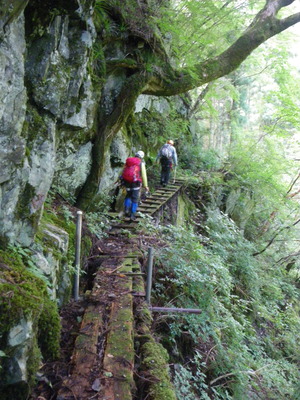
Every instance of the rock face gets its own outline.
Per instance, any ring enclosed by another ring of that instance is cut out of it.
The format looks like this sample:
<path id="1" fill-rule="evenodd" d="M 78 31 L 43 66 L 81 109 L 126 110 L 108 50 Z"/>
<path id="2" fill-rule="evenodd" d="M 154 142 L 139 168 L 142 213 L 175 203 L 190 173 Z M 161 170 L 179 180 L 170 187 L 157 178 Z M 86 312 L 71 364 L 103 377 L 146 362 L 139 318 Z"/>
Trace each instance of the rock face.
<path id="1" fill-rule="evenodd" d="M 0 203 L 0 241 L 4 249 L 8 243 L 30 249 L 30 260 L 49 283 L 48 296 L 62 304 L 69 299 L 72 284 L 68 267 L 69 234 L 64 230 L 51 224 L 38 228 L 50 187 L 54 184 L 71 198 L 84 182 L 89 172 L 91 161 L 92 139 L 99 92 L 93 90 L 89 68 L 91 49 L 97 35 L 91 18 L 92 1 L 70 1 L 65 8 L 62 2 L 42 3 L 33 1 L 28 5 L 26 1 L 2 1 L 0 19 Z M 0 361 L 1 385 L 17 385 L 32 379 L 33 367 L 28 372 L 29 362 L 37 345 L 37 318 L 26 311 L 27 317 L 22 317 L 7 330 L 0 332 L 1 357 Z M 38 229 L 42 230 L 42 242 L 37 243 L 35 239 Z M 47 8 L 48 17 L 43 8 Z"/>
<path id="2" fill-rule="evenodd" d="M 10 331 L 8 335 L 8 346 L 13 353 L 13 357 L 10 357 L 7 366 L 8 372 L 6 375 L 7 379 L 6 384 L 12 384 L 24 381 L 26 382 L 27 378 L 27 362 L 29 355 L 28 354 L 32 347 L 31 345 L 33 334 L 33 328 L 31 320 L 21 319 L 19 324 L 13 327 Z"/>
<path id="3" fill-rule="evenodd" d="M 3 78 L 0 82 L 0 109 L 1 123 L 0 132 L 1 154 L 0 190 L 1 213 L 0 236 L 11 241 L 16 241 L 26 246 L 32 243 L 36 228 L 50 187 L 56 173 L 57 178 L 56 182 L 72 193 L 85 181 L 90 163 L 92 127 L 94 123 L 96 101 L 88 68 L 89 59 L 88 55 L 95 39 L 95 31 L 89 9 L 91 2 L 85 2 L 84 6 L 75 2 L 69 6 L 70 15 L 55 15 L 55 3 L 50 11 L 50 21 L 44 20 L 42 9 L 34 9 L 39 3 L 33 2 L 24 10 L 16 6 L 17 14 L 12 19 L 7 16 L 2 22 L 2 40 L 0 46 L 0 71 Z M 66 176 L 66 172 L 71 170 L 77 172 Z M 66 14 L 66 10 L 61 9 L 61 14 Z M 7 1 L 7 14 L 10 8 Z M 41 13 L 40 19 L 36 16 Z"/>
<path id="4" fill-rule="evenodd" d="M 145 137 L 136 134 L 116 123 L 107 137 L 107 143 L 103 135 L 102 150 L 95 150 L 95 142 L 100 141 L 103 121 L 108 119 L 113 112 L 117 99 L 129 75 L 126 68 L 107 68 L 113 61 L 124 58 L 128 52 L 135 50 L 128 36 L 107 39 L 102 43 L 103 35 L 98 34 L 104 30 L 103 11 L 95 13 L 93 0 L 65 1 L 57 0 L 43 4 L 36 0 L 25 2 L 4 0 L 0 18 L 0 156 L 0 239 L 2 243 L 17 242 L 25 247 L 32 245 L 50 187 L 54 185 L 65 198 L 74 202 L 82 187 L 87 184 L 89 177 L 99 174 L 97 193 L 110 191 L 124 161 L 131 152 L 142 146 L 146 152 L 152 145 Z M 135 109 L 137 115 L 148 109 L 167 116 L 171 109 L 169 101 L 143 95 L 138 98 Z M 96 163 L 104 165 L 98 171 L 91 170 Z M 184 108 L 182 102 L 177 108 Z M 93 22 L 97 20 L 97 30 Z"/>
<path id="5" fill-rule="evenodd" d="M 131 74 L 127 67 L 112 67 L 113 63 L 135 53 L 136 41 L 131 42 L 128 34 L 121 35 L 117 28 L 111 23 L 110 38 L 101 42 L 105 26 L 104 12 L 99 5 L 96 15 L 94 0 L 53 0 L 38 1 L 2 0 L 0 18 L 0 249 L 5 249 L 8 244 L 30 250 L 30 260 L 49 283 L 48 295 L 60 305 L 68 300 L 72 284 L 68 270 L 69 232 L 50 223 L 40 227 L 46 201 L 52 188 L 70 202 L 74 203 L 83 186 L 88 184 L 91 176 L 99 174 L 96 193 L 110 195 L 114 188 L 113 184 L 119 175 L 126 157 L 141 148 L 149 155 L 157 141 L 159 130 L 150 132 L 150 128 L 142 122 L 144 113 L 151 110 L 166 119 L 172 108 L 168 100 L 159 101 L 152 96 L 139 96 L 135 106 L 136 124 L 119 123 L 114 116 L 114 108 L 118 102 L 118 98 Z M 32 332 L 33 321 L 22 318 L 11 327 L 5 338 L 0 331 L 0 346 L 4 344 L 5 348 L 0 350 L 10 354 L 6 362 L 8 373 L 4 379 L 7 385 L 29 380 L 27 367 L 28 359 L 36 342 L 36 329 Z M 115 119 L 109 131 L 105 130 L 110 117 Z M 185 107 L 178 97 L 178 108 L 180 115 Z M 42 232 L 43 240 L 37 241 L 37 232 Z M 96 172 L 93 166 L 103 163 Z M 126 121 L 121 108 L 120 116 Z"/>

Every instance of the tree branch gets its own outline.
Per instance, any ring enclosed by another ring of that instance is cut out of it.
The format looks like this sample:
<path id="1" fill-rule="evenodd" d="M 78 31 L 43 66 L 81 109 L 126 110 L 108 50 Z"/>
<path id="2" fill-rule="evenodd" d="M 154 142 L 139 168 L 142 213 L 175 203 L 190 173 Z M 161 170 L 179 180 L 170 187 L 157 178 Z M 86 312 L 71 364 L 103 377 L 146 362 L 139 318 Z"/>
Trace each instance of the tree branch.
<path id="1" fill-rule="evenodd" d="M 256 16 L 250 25 L 238 39 L 226 50 L 218 56 L 208 59 L 194 66 L 192 75 L 188 69 L 183 69 L 179 71 L 175 71 L 169 67 L 165 68 L 163 73 L 154 76 L 146 87 L 143 93 L 160 96 L 169 96 L 179 94 L 185 92 L 226 75 L 233 71 L 258 47 L 270 38 L 300 21 L 300 12 L 283 19 L 278 19 L 276 16 L 281 9 L 293 3 L 296 0 L 268 0 L 263 8 Z"/>
<path id="2" fill-rule="evenodd" d="M 292 182 L 288 190 L 286 195 L 288 196 L 286 197 L 294 197 L 298 192 L 299 194 L 299 189 L 296 193 L 290 194 L 289 194 L 300 177 L 300 171 L 297 176 Z"/>
<path id="3" fill-rule="evenodd" d="M 252 255 L 255 256 L 262 254 L 263 252 L 267 250 L 267 249 L 274 241 L 279 234 L 283 231 L 287 229 L 289 229 L 296 225 L 300 222 L 300 220 L 299 218 L 296 222 L 291 225 L 287 226 L 284 227 L 279 230 L 268 243 L 261 251 L 253 253 Z"/>
<path id="4" fill-rule="evenodd" d="M 194 104 L 190 109 L 189 113 L 188 114 L 189 119 L 197 110 L 201 102 L 202 103 L 204 99 L 204 98 L 208 92 L 212 83 L 208 83 L 206 87 L 202 90 Z"/>

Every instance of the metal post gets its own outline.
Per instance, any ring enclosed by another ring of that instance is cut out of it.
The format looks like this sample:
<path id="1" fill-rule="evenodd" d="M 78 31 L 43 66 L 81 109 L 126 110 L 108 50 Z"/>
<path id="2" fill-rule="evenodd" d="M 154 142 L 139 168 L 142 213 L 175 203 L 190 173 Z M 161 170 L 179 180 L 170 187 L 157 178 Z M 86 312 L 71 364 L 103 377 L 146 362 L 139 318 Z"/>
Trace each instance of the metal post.
<path id="1" fill-rule="evenodd" d="M 146 302 L 150 305 L 151 294 L 152 284 L 152 278 L 153 260 L 153 249 L 154 248 L 150 247 L 148 249 L 148 256 L 147 271 L 147 275 L 146 294 Z"/>
<path id="2" fill-rule="evenodd" d="M 150 310 L 154 312 L 164 312 L 181 313 L 200 314 L 202 313 L 202 310 L 198 309 L 177 308 L 158 307 L 150 307 Z"/>
<path id="3" fill-rule="evenodd" d="M 81 242 L 82 222 L 82 211 L 77 211 L 76 232 L 75 256 L 75 271 L 74 292 L 74 300 L 78 302 L 79 294 L 79 287 L 80 267 L 80 259 L 81 255 L 80 254 L 81 246 Z"/>

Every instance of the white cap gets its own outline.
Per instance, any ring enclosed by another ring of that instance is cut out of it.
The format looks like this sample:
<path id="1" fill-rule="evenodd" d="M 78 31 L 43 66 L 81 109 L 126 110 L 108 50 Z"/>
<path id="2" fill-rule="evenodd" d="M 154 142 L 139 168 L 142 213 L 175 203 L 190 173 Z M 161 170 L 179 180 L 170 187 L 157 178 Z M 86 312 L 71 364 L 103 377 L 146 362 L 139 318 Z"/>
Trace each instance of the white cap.
<path id="1" fill-rule="evenodd" d="M 141 159 L 144 158 L 144 152 L 143 151 L 140 151 L 136 152 L 135 156 L 141 158 Z"/>

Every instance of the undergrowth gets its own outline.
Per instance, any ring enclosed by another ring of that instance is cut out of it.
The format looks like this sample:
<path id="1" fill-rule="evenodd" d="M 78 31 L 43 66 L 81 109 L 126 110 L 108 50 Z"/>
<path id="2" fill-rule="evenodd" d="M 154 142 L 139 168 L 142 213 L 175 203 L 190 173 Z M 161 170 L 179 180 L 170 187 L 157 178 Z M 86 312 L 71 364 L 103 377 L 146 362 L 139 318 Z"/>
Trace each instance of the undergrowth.
<path id="1" fill-rule="evenodd" d="M 300 326 L 299 311 L 299 290 L 292 276 L 284 269 L 276 265 L 272 267 L 269 256 L 254 257 L 255 248 L 254 244 L 245 239 L 233 221 L 217 209 L 208 209 L 204 236 L 196 234 L 192 228 L 167 226 L 152 227 L 151 233 L 165 238 L 166 245 L 156 250 L 156 259 L 153 305 L 202 309 L 200 314 L 175 314 L 156 318 L 155 327 L 164 346 L 168 349 L 172 359 L 173 379 L 176 388 L 178 399 L 227 399 L 296 399 L 299 376 L 298 366 L 300 350 L 297 338 Z"/>

